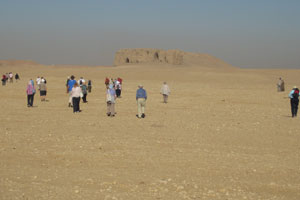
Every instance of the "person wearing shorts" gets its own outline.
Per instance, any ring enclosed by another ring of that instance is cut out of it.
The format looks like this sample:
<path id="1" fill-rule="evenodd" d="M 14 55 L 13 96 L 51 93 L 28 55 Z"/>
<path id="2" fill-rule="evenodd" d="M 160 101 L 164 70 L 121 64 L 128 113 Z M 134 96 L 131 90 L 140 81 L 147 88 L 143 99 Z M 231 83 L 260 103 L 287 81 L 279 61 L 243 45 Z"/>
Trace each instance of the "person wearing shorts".
<path id="1" fill-rule="evenodd" d="M 46 100 L 47 90 L 46 84 L 45 81 L 41 81 L 40 86 L 39 84 L 40 95 L 41 101 L 45 101 Z"/>

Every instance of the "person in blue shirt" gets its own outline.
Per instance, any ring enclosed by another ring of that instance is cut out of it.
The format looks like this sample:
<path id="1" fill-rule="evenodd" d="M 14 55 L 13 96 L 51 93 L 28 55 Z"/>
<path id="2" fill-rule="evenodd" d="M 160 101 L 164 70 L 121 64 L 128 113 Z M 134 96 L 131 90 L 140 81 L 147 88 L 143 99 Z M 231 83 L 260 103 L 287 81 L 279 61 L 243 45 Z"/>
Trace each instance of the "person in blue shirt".
<path id="1" fill-rule="evenodd" d="M 290 101 L 291 107 L 292 117 L 296 117 L 297 115 L 298 108 L 299 102 L 299 90 L 295 85 L 293 89 L 289 94 Z"/>
<path id="2" fill-rule="evenodd" d="M 70 80 L 68 82 L 68 87 L 67 85 L 68 89 L 69 90 L 67 90 L 69 94 L 69 105 L 67 106 L 72 107 L 73 106 L 72 103 L 72 96 L 71 92 L 73 87 L 76 82 L 75 77 L 72 75 Z"/>
<path id="3" fill-rule="evenodd" d="M 139 85 L 138 88 L 139 88 L 136 92 L 136 97 L 138 108 L 138 113 L 137 117 L 140 118 L 145 118 L 145 108 L 147 97 L 147 95 L 146 90 L 144 90 L 142 85 Z"/>

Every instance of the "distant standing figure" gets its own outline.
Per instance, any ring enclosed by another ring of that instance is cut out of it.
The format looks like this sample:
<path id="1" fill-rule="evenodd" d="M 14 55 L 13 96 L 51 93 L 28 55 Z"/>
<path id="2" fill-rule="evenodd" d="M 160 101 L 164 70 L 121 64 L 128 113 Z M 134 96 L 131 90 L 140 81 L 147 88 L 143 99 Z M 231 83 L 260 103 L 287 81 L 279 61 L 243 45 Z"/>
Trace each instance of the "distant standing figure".
<path id="1" fill-rule="evenodd" d="M 3 75 L 1 80 L 2 82 L 2 86 L 5 86 L 6 84 L 6 75 Z"/>
<path id="2" fill-rule="evenodd" d="M 170 96 L 170 91 L 169 87 L 166 82 L 164 82 L 161 89 L 161 92 L 160 92 L 163 96 L 163 102 L 166 103 L 167 103 L 168 99 L 169 94 Z"/>
<path id="3" fill-rule="evenodd" d="M 33 105 L 35 90 L 34 86 L 33 85 L 31 79 L 28 83 L 26 91 L 27 97 L 27 105 L 28 107 L 32 107 Z"/>
<path id="4" fill-rule="evenodd" d="M 138 113 L 137 117 L 140 118 L 145 118 L 145 108 L 146 104 L 147 96 L 146 90 L 144 90 L 142 85 L 139 85 L 138 88 L 139 88 L 136 92 L 136 97 L 138 109 Z"/>
<path id="5" fill-rule="evenodd" d="M 84 81 L 81 86 L 81 88 L 83 96 L 82 97 L 83 103 L 87 103 L 86 96 L 87 98 L 87 87 Z"/>
<path id="6" fill-rule="evenodd" d="M 122 87 L 121 83 L 117 80 L 115 83 L 116 95 L 119 99 L 121 97 L 121 93 Z"/>
<path id="7" fill-rule="evenodd" d="M 15 75 L 15 77 L 16 83 L 19 79 L 20 81 L 20 77 L 17 72 Z"/>
<path id="8" fill-rule="evenodd" d="M 107 88 L 106 95 L 107 111 L 107 116 L 109 116 L 114 117 L 115 115 L 115 109 L 116 93 L 114 87 L 111 83 Z"/>
<path id="9" fill-rule="evenodd" d="M 11 71 L 9 74 L 9 79 L 10 83 L 13 83 L 13 73 Z"/>
<path id="10" fill-rule="evenodd" d="M 68 81 L 68 88 L 67 92 L 69 93 L 69 105 L 67 106 L 72 107 L 73 100 L 72 99 L 72 89 L 74 85 L 76 82 L 75 78 L 72 74 L 71 78 L 72 79 Z"/>
<path id="11" fill-rule="evenodd" d="M 47 91 L 47 89 L 45 81 L 46 80 L 42 80 L 39 86 L 40 93 L 41 101 L 45 101 L 46 99 Z"/>
<path id="12" fill-rule="evenodd" d="M 278 82 L 277 85 L 277 91 L 280 92 L 285 91 L 284 80 L 280 77 Z"/>
<path id="13" fill-rule="evenodd" d="M 296 117 L 297 115 L 298 108 L 299 102 L 299 90 L 295 85 L 293 89 L 289 94 L 290 101 L 291 107 L 292 117 Z"/>
<path id="14" fill-rule="evenodd" d="M 81 92 L 82 94 L 81 87 L 80 89 L 78 82 L 77 84 L 76 80 L 72 88 L 71 92 L 73 107 L 73 111 L 74 113 L 81 112 L 80 107 L 80 102 Z"/>
<path id="15" fill-rule="evenodd" d="M 90 80 L 88 80 L 88 92 L 91 93 L 92 87 L 92 81 Z"/>

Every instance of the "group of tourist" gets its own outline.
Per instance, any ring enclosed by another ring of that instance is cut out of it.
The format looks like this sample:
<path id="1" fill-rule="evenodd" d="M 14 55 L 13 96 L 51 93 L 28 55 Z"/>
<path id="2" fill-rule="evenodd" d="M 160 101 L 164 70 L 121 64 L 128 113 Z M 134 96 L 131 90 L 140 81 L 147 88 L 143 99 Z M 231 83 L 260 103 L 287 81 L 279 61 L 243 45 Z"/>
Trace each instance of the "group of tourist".
<path id="1" fill-rule="evenodd" d="M 116 113 L 115 110 L 116 97 L 117 98 L 121 98 L 122 84 L 123 80 L 121 78 L 113 79 L 114 78 L 109 79 L 107 76 L 105 79 L 106 90 L 106 94 L 107 112 L 107 116 L 114 117 Z"/>
<path id="2" fill-rule="evenodd" d="M 12 72 L 8 72 L 10 73 L 3 74 L 2 77 L 1 82 L 2 80 L 2 86 L 5 86 L 7 82 L 12 83 L 13 83 L 13 80 L 14 76 Z M 15 75 L 15 77 L 16 83 L 19 79 L 20 81 L 20 77 L 17 72 Z"/>
<path id="3" fill-rule="evenodd" d="M 73 74 L 71 77 L 68 77 L 66 84 L 67 93 L 69 94 L 69 100 L 68 106 L 73 108 L 73 112 L 77 113 L 81 112 L 80 107 L 80 100 L 82 97 L 83 103 L 89 102 L 86 100 L 87 94 L 91 92 L 92 87 L 91 80 L 88 81 L 88 87 L 84 78 L 82 76 L 77 82 Z M 115 108 L 116 99 L 121 97 L 122 79 L 120 78 L 115 79 L 111 79 L 105 78 L 106 92 L 107 116 L 114 117 L 116 113 Z M 147 92 L 140 83 L 136 92 L 136 98 L 138 110 L 138 114 L 136 116 L 141 119 L 141 118 L 145 118 L 145 109 L 147 97 Z M 28 83 L 26 91 L 27 95 L 27 107 L 33 107 L 34 96 L 36 92 L 34 80 L 30 79 Z M 41 101 L 45 101 L 47 92 L 46 79 L 38 76 L 36 80 L 36 84 L 40 93 Z M 167 103 L 168 97 L 170 93 L 170 90 L 166 82 L 164 82 L 160 92 L 163 96 L 163 103 Z"/>
<path id="4" fill-rule="evenodd" d="M 107 90 L 106 91 L 107 114 L 107 116 L 112 117 L 114 117 L 116 113 L 115 110 L 115 105 L 117 96 L 118 98 L 117 91 L 120 88 L 115 86 L 119 84 L 120 83 L 122 84 L 122 78 L 120 82 L 119 77 L 116 81 L 111 81 L 110 83 L 108 78 L 106 78 L 105 82 Z M 138 110 L 137 118 L 142 119 L 140 118 L 145 118 L 145 109 L 147 98 L 147 93 L 143 86 L 144 85 L 139 84 L 136 93 L 136 98 Z M 168 96 L 170 95 L 170 91 L 169 87 L 166 82 L 164 82 L 160 92 L 163 96 L 163 102 L 167 104 Z"/>
<path id="5" fill-rule="evenodd" d="M 90 79 L 87 86 L 85 80 L 82 76 L 77 82 L 72 74 L 72 77 L 68 77 L 66 85 L 67 91 L 69 95 L 69 102 L 68 106 L 73 108 L 73 112 L 76 113 L 81 112 L 79 104 L 82 97 L 83 103 L 87 103 L 87 94 L 91 93 L 92 83 Z M 106 92 L 107 116 L 114 117 L 116 113 L 115 108 L 116 99 L 121 97 L 122 85 L 122 78 L 110 79 L 106 77 L 105 82 L 106 88 Z M 139 118 L 145 118 L 145 109 L 147 97 L 147 93 L 143 86 L 144 85 L 139 84 L 136 93 L 136 98 L 138 110 L 138 114 L 136 116 Z M 292 117 L 296 117 L 298 109 L 299 101 L 299 90 L 295 85 L 289 94 L 290 101 Z M 36 90 L 34 84 L 34 82 L 31 78 L 28 83 L 26 91 L 27 95 L 27 106 L 32 108 L 34 97 Z M 40 92 L 41 101 L 45 101 L 47 93 L 46 79 L 43 77 L 37 77 L 36 82 L 38 89 Z M 163 97 L 163 103 L 167 103 L 170 92 L 169 86 L 164 81 L 160 92 Z M 13 83 L 13 76 L 12 72 L 2 75 L 2 85 L 5 85 L 7 81 Z M 277 86 L 277 91 L 281 92 L 285 90 L 284 84 L 284 80 L 280 77 Z M 20 80 L 19 76 L 16 72 L 15 79 Z"/>
<path id="6" fill-rule="evenodd" d="M 36 93 L 35 83 L 36 83 L 38 89 L 40 93 L 40 98 L 42 102 L 45 101 L 46 101 L 47 89 L 46 83 L 47 83 L 46 79 L 44 77 L 40 77 L 38 76 L 35 82 L 31 79 L 29 81 L 27 85 L 26 91 L 27 97 L 27 106 L 29 107 L 33 107 L 34 96 Z"/>
<path id="7" fill-rule="evenodd" d="M 105 79 L 105 84 L 107 88 L 111 85 L 112 85 L 115 90 L 116 94 L 117 99 L 118 98 L 121 98 L 122 84 L 123 81 L 122 78 L 118 77 L 117 79 L 112 79 L 114 78 L 109 79 L 107 76 Z"/>
<path id="8" fill-rule="evenodd" d="M 67 90 L 67 92 L 69 95 L 69 102 L 68 106 L 71 107 L 73 107 L 73 112 L 76 113 L 81 112 L 80 107 L 80 100 L 82 97 L 83 103 L 87 103 L 87 96 L 88 92 L 91 93 L 92 87 L 92 81 L 90 80 L 88 81 L 88 85 L 86 85 L 86 82 L 84 78 L 82 77 L 77 81 L 76 82 L 75 77 L 73 74 L 72 76 L 67 78 L 66 86 Z"/>

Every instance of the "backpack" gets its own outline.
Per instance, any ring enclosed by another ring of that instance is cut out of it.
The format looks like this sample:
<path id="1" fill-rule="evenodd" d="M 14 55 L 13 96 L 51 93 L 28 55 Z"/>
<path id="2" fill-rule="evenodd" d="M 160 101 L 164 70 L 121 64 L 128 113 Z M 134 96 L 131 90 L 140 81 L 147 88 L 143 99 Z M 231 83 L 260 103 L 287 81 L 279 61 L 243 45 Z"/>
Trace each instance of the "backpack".
<path id="1" fill-rule="evenodd" d="M 293 98 L 298 99 L 299 95 L 299 90 L 294 90 L 294 93 L 292 94 Z"/>

